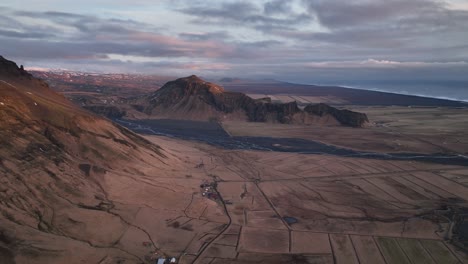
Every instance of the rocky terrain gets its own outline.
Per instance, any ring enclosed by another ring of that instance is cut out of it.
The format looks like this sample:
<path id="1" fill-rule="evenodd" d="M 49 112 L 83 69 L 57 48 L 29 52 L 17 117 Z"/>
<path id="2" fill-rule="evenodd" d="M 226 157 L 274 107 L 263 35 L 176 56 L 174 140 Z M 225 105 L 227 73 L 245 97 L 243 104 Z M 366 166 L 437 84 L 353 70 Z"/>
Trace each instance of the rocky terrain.
<path id="1" fill-rule="evenodd" d="M 253 99 L 245 94 L 237 92 L 229 92 L 217 85 L 203 80 L 193 75 L 188 77 L 169 82 L 155 92 L 149 95 L 130 100 L 130 104 L 140 111 L 151 117 L 200 120 L 215 120 L 219 121 L 230 120 L 242 120 L 252 122 L 262 122 L 292 124 L 313 124 L 342 125 L 356 127 L 363 127 L 368 121 L 366 115 L 346 110 L 340 110 L 324 104 L 306 106 L 304 110 L 300 109 L 296 102 L 284 103 L 272 103 L 270 98 Z"/>
<path id="2" fill-rule="evenodd" d="M 323 116 L 330 115 L 334 117 L 340 124 L 353 127 L 360 127 L 369 121 L 366 114 L 352 111 L 346 109 L 342 110 L 332 107 L 326 104 L 321 103 L 313 105 L 311 104 L 306 106 L 304 109 L 305 112 L 314 115 Z"/>

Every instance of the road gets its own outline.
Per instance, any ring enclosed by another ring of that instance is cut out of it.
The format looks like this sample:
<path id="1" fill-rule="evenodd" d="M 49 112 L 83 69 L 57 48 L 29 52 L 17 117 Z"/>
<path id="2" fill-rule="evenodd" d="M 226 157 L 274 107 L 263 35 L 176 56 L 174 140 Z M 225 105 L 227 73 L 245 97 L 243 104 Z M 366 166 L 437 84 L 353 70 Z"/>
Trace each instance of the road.
<path id="1" fill-rule="evenodd" d="M 217 189 L 215 189 L 218 195 L 220 201 L 224 209 L 225 213 L 228 218 L 228 222 L 225 226 L 220 233 L 219 233 L 210 241 L 202 246 L 194 260 L 193 259 L 192 264 L 200 263 L 200 261 L 204 258 L 200 258 L 206 250 L 214 242 L 222 235 L 223 235 L 226 230 L 228 230 L 231 225 L 232 221 L 232 219 L 228 211 L 224 200 L 221 195 Z"/>

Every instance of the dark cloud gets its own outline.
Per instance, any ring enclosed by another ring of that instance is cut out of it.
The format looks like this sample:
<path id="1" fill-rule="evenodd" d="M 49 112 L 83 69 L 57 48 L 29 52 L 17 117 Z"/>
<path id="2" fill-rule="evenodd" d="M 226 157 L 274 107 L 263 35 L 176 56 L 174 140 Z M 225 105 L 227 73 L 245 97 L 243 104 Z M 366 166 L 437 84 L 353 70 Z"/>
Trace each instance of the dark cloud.
<path id="1" fill-rule="evenodd" d="M 438 33 L 456 32 L 457 35 L 463 30 L 468 29 L 468 11 L 456 10 L 448 9 L 446 5 L 439 1 L 431 0 L 414 0 L 410 1 L 402 0 L 347 1 L 331 0 L 302 0 L 310 13 L 316 16 L 320 24 L 329 29 L 331 34 L 336 34 L 343 33 L 344 37 L 349 37 L 354 32 L 357 37 L 363 36 L 367 40 L 371 34 L 384 39 L 427 36 Z M 388 33 L 388 37 L 384 38 L 384 33 Z M 321 36 L 328 36 L 325 33 Z"/>
<path id="2" fill-rule="evenodd" d="M 196 33 L 180 33 L 179 35 L 182 39 L 199 41 L 200 40 L 204 41 L 209 40 L 225 40 L 230 39 L 233 37 L 226 31 L 216 31 L 216 32 Z"/>
<path id="3" fill-rule="evenodd" d="M 45 38 L 51 38 L 55 36 L 54 32 L 61 31 L 53 26 L 43 25 L 29 24 L 22 22 L 18 17 L 13 17 L 4 11 L 9 11 L 8 9 L 2 10 L 7 14 L 0 14 L 0 36 L 15 38 L 36 38 L 40 39 Z"/>
<path id="4" fill-rule="evenodd" d="M 326 49 L 321 53 L 329 53 L 333 59 L 333 52 L 343 54 L 345 58 L 355 58 L 354 50 L 358 49 L 361 55 L 371 57 L 401 58 L 408 55 L 412 58 L 423 55 L 421 51 L 427 52 L 430 48 L 437 49 L 446 55 L 451 47 L 458 46 L 468 42 L 468 11 L 449 9 L 447 5 L 438 0 L 416 0 L 412 1 L 398 0 L 351 1 L 339 0 L 299 0 L 304 11 L 293 11 L 291 1 L 270 0 L 262 6 L 249 2 L 240 1 L 230 2 L 220 2 L 216 4 L 197 4 L 191 5 L 180 10 L 185 14 L 194 17 L 193 21 L 201 25 L 221 25 L 227 27 L 245 27 L 257 30 L 274 38 L 281 38 L 296 42 L 295 47 L 303 47 L 309 44 L 316 47 L 320 46 Z M 311 60 L 316 52 L 312 48 L 306 57 Z M 431 52 L 430 59 L 445 59 Z M 320 31 L 310 25 L 317 23 L 324 29 Z M 459 51 L 448 58 L 453 59 L 460 55 Z M 464 53 L 462 59 L 468 59 L 468 53 Z M 289 50 L 292 46 L 285 46 Z M 442 52 L 443 47 L 448 50 Z"/>
<path id="5" fill-rule="evenodd" d="M 34 59 L 57 58 L 77 59 L 88 58 L 105 59 L 110 54 L 126 56 L 153 57 L 227 57 L 236 52 L 236 48 L 223 43 L 221 38 L 229 36 L 226 32 L 210 32 L 202 34 L 187 33 L 179 38 L 161 34 L 158 27 L 132 20 L 116 19 L 105 19 L 94 16 L 60 12 L 33 12 L 17 11 L 15 12 L 6 12 L 0 16 L 0 25 L 4 26 L 0 31 L 0 40 L 3 47 L 2 52 L 9 56 Z M 47 25 L 51 24 L 55 26 L 45 26 L 41 23 L 35 23 L 28 24 L 19 21 L 28 21 L 24 18 L 42 19 Z M 220 41 L 212 41 L 216 38 Z"/>
<path id="6" fill-rule="evenodd" d="M 301 34 L 297 36 L 332 43 L 344 43 L 372 48 L 383 48 L 392 49 L 397 53 L 406 49 L 418 47 L 422 49 L 429 47 L 438 48 L 444 47 L 449 48 L 454 45 L 459 45 L 468 42 L 467 36 L 460 35 L 464 32 L 468 32 L 468 12 L 449 9 L 439 1 L 425 0 L 416 0 L 412 1 L 394 0 L 383 1 L 379 0 L 367 2 L 347 2 L 332 0 L 328 1 L 310 0 L 304 0 L 309 10 L 315 14 L 322 25 L 330 29 L 329 32 L 323 33 Z"/>
<path id="7" fill-rule="evenodd" d="M 441 1 L 423 0 L 406 1 L 400 0 L 350 1 L 336 0 L 303 0 L 302 2 L 311 16 L 317 17 L 317 21 L 326 29 L 322 32 L 305 30 L 300 28 L 288 29 L 273 29 L 269 31 L 270 34 L 304 43 L 312 43 L 316 46 L 324 47 L 324 52 L 334 51 L 338 54 L 343 55 L 342 59 L 354 58 L 357 53 L 363 58 L 378 58 L 383 57 L 397 59 L 441 60 L 468 59 L 468 51 L 464 44 L 468 43 L 468 17 L 468 11 L 450 9 Z"/>
<path id="8" fill-rule="evenodd" d="M 306 43 L 313 43 L 315 47 L 321 43 L 329 45 L 326 49 L 350 49 L 350 47 L 364 47 L 369 49 L 369 56 L 375 56 L 378 50 L 381 55 L 402 54 L 411 49 L 424 49 L 428 46 L 436 48 L 449 48 L 454 45 L 460 45 L 468 41 L 465 32 L 468 32 L 468 11 L 449 9 L 445 3 L 437 0 L 416 0 L 412 1 L 398 0 L 351 1 L 339 0 L 301 0 L 304 12 L 294 12 L 291 7 L 291 1 L 272 0 L 261 6 L 242 1 L 213 4 L 195 4 L 180 10 L 185 14 L 194 17 L 193 21 L 200 24 L 219 25 L 235 27 L 246 27 L 258 30 L 269 35 L 297 41 L 300 46 Z M 326 30 L 320 31 L 307 29 L 315 20 Z"/>
<path id="9" fill-rule="evenodd" d="M 265 7 L 256 5 L 250 2 L 225 2 L 215 5 L 201 5 L 191 6 L 178 10 L 185 14 L 196 18 L 192 21 L 201 24 L 206 24 L 204 23 L 242 26 L 252 27 L 263 31 L 267 31 L 273 28 L 290 28 L 304 24 L 309 23 L 313 20 L 312 17 L 305 13 L 294 13 L 289 9 L 287 4 L 280 4 L 275 1 L 266 3 Z M 281 13 L 286 16 L 278 17 L 272 15 L 277 13 Z"/>
<path id="10" fill-rule="evenodd" d="M 8 26 L 13 29 L 0 30 L 0 40 L 6 47 L 1 51 L 6 55 L 18 58 L 37 59 L 65 59 L 76 60 L 93 58 L 98 59 L 107 59 L 110 55 L 150 58 L 200 58 L 216 60 L 243 60 L 269 56 L 267 50 L 257 51 L 258 48 L 271 47 L 281 42 L 275 40 L 253 41 L 239 41 L 235 39 L 226 31 L 216 31 L 200 33 L 181 32 L 176 36 L 170 36 L 159 32 L 159 28 L 133 20 L 111 19 L 105 19 L 94 16 L 59 12 L 13 12 L 15 19 L 28 18 L 42 19 L 49 24 L 60 26 L 60 31 L 53 28 L 41 29 L 20 23 L 9 23 L 16 26 Z M 9 22 L 9 17 L 5 15 L 5 20 Z"/>
<path id="11" fill-rule="evenodd" d="M 239 44 L 245 47 L 248 47 L 256 49 L 259 48 L 268 48 L 277 47 L 280 45 L 284 44 L 285 43 L 280 41 L 274 40 L 268 40 L 264 41 L 248 42 L 243 42 Z"/>
<path id="12" fill-rule="evenodd" d="M 323 0 L 304 0 L 307 10 L 316 15 L 321 24 L 330 28 L 353 27 L 360 25 L 372 23 L 384 24 L 389 20 L 398 20 L 410 16 L 418 16 L 426 12 L 430 12 L 444 8 L 440 3 L 430 0 L 413 0 L 409 1 L 403 0 L 384 0 L 362 1 Z"/>
<path id="13" fill-rule="evenodd" d="M 31 18 L 40 19 L 54 23 L 57 25 L 73 28 L 78 30 L 82 34 L 75 36 L 79 38 L 89 38 L 103 33 L 112 34 L 123 34 L 128 33 L 137 28 L 141 30 L 157 30 L 160 29 L 148 24 L 128 19 L 104 19 L 94 16 L 63 12 L 56 12 L 54 11 L 40 12 L 17 11 L 13 13 L 16 17 L 23 18 Z"/>
<path id="14" fill-rule="evenodd" d="M 54 37 L 54 35 L 49 33 L 41 32 L 21 32 L 9 30 L 4 30 L 0 29 L 0 36 L 16 38 L 28 38 L 41 39 Z"/>
<path id="15" fill-rule="evenodd" d="M 72 18 L 74 19 L 78 18 L 79 19 L 84 18 L 88 18 L 89 16 L 82 15 L 73 13 L 63 12 L 50 11 L 42 12 L 19 11 L 18 11 L 13 12 L 17 16 L 27 17 L 42 18 L 52 19 L 57 18 L 68 19 Z"/>
<path id="16" fill-rule="evenodd" d="M 266 15 L 283 14 L 288 14 L 292 13 L 291 4 L 291 2 L 282 0 L 274 0 L 266 3 L 265 2 L 264 8 L 264 12 Z"/>

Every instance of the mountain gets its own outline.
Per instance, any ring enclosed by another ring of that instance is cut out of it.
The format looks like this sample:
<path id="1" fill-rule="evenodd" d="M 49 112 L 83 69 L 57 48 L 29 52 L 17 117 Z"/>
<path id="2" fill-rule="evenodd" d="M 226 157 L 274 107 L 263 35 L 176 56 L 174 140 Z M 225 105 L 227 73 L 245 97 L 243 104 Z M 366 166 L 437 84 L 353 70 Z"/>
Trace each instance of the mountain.
<path id="1" fill-rule="evenodd" d="M 139 259 L 120 250 L 112 240 L 121 228 L 128 228 L 118 214 L 111 211 L 115 204 L 108 196 L 108 189 L 102 186 L 108 186 L 111 172 L 126 171 L 138 172 L 140 167 L 149 165 L 164 167 L 168 159 L 160 147 L 126 129 L 76 106 L 60 95 L 52 91 L 45 82 L 34 78 L 27 72 L 13 62 L 0 57 L 0 254 L 0 263 L 65 263 L 73 255 L 73 263 L 98 263 L 104 256 L 109 263 L 117 263 L 126 259 L 135 264 Z"/>
<path id="2" fill-rule="evenodd" d="M 217 106 L 218 96 L 224 93 L 224 88 L 205 81 L 193 75 L 186 78 L 182 78 L 168 82 L 162 87 L 155 92 L 142 98 L 138 103 L 143 104 L 143 112 L 149 115 L 165 116 L 166 117 L 187 119 L 207 119 L 212 116 L 216 115 L 218 111 Z"/>
<path id="3" fill-rule="evenodd" d="M 227 92 L 220 86 L 203 80 L 194 75 L 168 82 L 158 90 L 151 94 L 131 101 L 135 109 L 146 114 L 150 117 L 201 120 L 242 120 L 252 122 L 266 122 L 290 124 L 315 124 L 342 125 L 356 127 L 363 127 L 368 121 L 366 115 L 346 110 L 340 110 L 330 106 L 322 104 L 317 106 L 309 105 L 303 110 L 299 108 L 296 102 L 286 103 L 271 103 L 271 99 L 267 98 L 254 99 L 241 92 Z"/>
<path id="4" fill-rule="evenodd" d="M 346 109 L 342 110 L 335 108 L 323 103 L 315 104 L 316 105 L 308 104 L 304 109 L 305 112 L 313 115 L 324 116 L 330 115 L 336 119 L 340 124 L 353 127 L 360 127 L 369 121 L 366 114 L 352 111 Z"/>

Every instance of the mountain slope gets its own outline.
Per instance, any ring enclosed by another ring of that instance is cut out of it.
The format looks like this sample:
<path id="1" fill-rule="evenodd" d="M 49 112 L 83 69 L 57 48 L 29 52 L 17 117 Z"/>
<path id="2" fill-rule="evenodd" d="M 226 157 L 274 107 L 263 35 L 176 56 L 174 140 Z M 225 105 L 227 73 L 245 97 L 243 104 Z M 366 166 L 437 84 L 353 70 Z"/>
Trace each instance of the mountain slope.
<path id="1" fill-rule="evenodd" d="M 116 238 L 129 224 L 119 215 L 110 210 L 116 205 L 108 196 L 109 181 L 105 179 L 114 171 L 137 171 L 143 165 L 154 168 L 159 167 L 164 168 L 168 159 L 161 148 L 125 129 L 75 106 L 63 97 L 50 90 L 46 83 L 36 79 L 12 62 L 0 57 L 0 257 L 0 263 L 96 263 L 105 257 L 109 263 L 124 262 L 135 263 L 142 259 L 127 252 L 115 244 Z"/>
<path id="2" fill-rule="evenodd" d="M 153 115 L 194 119 L 206 119 L 211 116 L 215 116 L 218 111 L 217 106 L 217 96 L 224 93 L 224 89 L 214 84 L 204 81 L 196 76 L 193 75 L 186 78 L 181 78 L 167 83 L 155 92 L 138 101 L 144 105 L 144 112 L 150 115 Z"/>
<path id="3" fill-rule="evenodd" d="M 316 106 L 310 105 L 306 107 L 307 111 L 301 110 L 295 102 L 280 104 L 271 103 L 270 98 L 253 99 L 243 93 L 233 92 L 228 92 L 218 85 L 204 81 L 193 75 L 188 77 L 169 82 L 152 94 L 137 99 L 130 102 L 136 109 L 152 117 L 163 118 L 206 120 L 210 119 L 223 120 L 241 120 L 253 122 L 266 122 L 292 124 L 313 124 L 342 125 L 356 127 L 363 127 L 368 121 L 365 114 L 341 110 L 322 104 Z M 317 107 L 322 110 L 316 112 Z"/>

